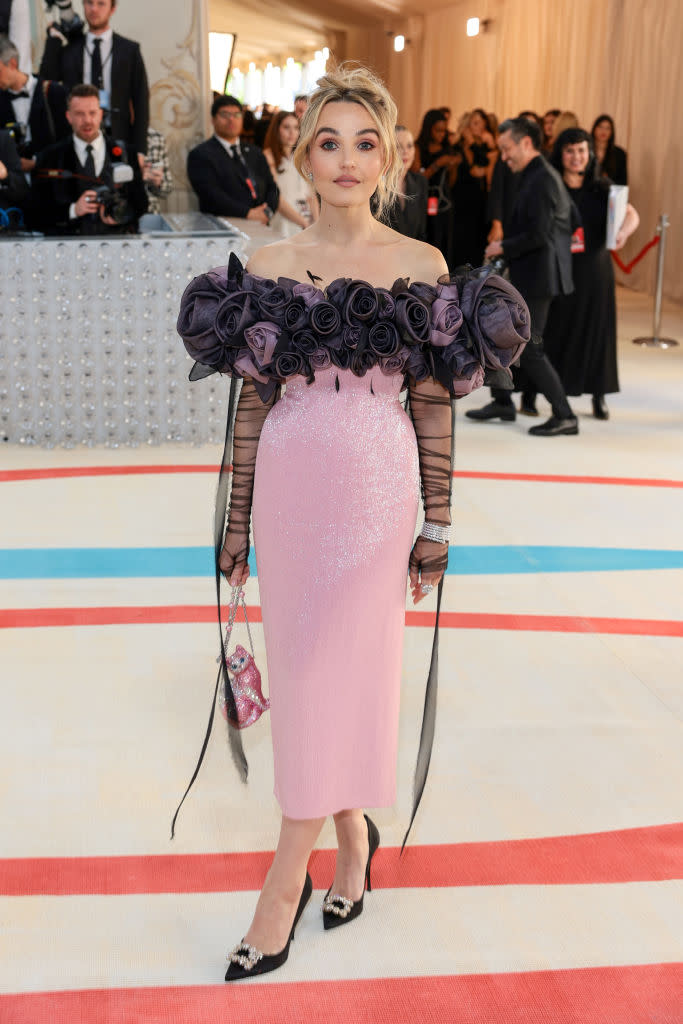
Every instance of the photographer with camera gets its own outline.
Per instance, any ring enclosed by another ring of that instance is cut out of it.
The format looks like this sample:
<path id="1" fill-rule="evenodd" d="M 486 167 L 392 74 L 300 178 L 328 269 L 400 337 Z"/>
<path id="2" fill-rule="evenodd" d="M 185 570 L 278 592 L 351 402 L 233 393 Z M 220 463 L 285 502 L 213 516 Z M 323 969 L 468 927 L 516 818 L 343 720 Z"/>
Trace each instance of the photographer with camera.
<path id="1" fill-rule="evenodd" d="M 5 230 L 12 227 L 18 226 L 22 216 L 22 208 L 28 193 L 28 186 L 24 175 L 21 169 L 20 159 L 11 133 L 5 130 L 0 130 L 0 230 Z"/>
<path id="2" fill-rule="evenodd" d="M 55 8 L 60 18 L 50 26 L 39 72 L 41 79 L 61 81 L 68 91 L 79 83 L 90 83 L 98 89 L 102 108 L 105 112 L 105 129 L 109 137 L 122 140 L 137 153 L 141 168 L 147 149 L 147 132 L 149 121 L 149 92 L 146 72 L 139 44 L 114 32 L 109 22 L 116 9 L 116 0 L 82 0 L 86 24 L 75 13 L 70 0 L 46 0 L 48 8 Z"/>
<path id="3" fill-rule="evenodd" d="M 31 203 L 31 226 L 50 235 L 90 235 L 131 233 L 136 231 L 138 219 L 147 210 L 147 199 L 136 153 L 120 141 L 112 142 L 103 136 L 101 128 L 103 114 L 97 88 L 92 85 L 83 84 L 75 87 L 69 95 L 66 117 L 72 129 L 72 135 L 44 151 L 38 157 L 34 173 Z"/>
<path id="4" fill-rule="evenodd" d="M 66 93 L 62 85 L 56 82 L 47 82 L 20 69 L 18 48 L 8 36 L 0 34 L 0 127 L 7 128 L 12 132 L 21 160 L 22 169 L 26 174 L 33 170 L 36 154 L 71 133 L 66 118 Z"/>

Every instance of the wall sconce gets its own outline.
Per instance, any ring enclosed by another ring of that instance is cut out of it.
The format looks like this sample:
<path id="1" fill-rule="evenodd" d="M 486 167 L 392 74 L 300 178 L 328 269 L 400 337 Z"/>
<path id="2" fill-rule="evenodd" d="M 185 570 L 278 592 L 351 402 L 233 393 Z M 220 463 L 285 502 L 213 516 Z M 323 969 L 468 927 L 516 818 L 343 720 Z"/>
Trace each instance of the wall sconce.
<path id="1" fill-rule="evenodd" d="M 398 53 L 403 52 L 406 46 L 411 44 L 411 40 L 403 35 L 394 33 L 390 31 L 385 34 L 390 38 L 393 38 L 393 47 L 395 52 Z"/>
<path id="2" fill-rule="evenodd" d="M 467 19 L 466 30 L 467 37 L 473 37 L 479 34 L 487 31 L 491 24 L 491 19 L 486 19 L 471 18 Z"/>

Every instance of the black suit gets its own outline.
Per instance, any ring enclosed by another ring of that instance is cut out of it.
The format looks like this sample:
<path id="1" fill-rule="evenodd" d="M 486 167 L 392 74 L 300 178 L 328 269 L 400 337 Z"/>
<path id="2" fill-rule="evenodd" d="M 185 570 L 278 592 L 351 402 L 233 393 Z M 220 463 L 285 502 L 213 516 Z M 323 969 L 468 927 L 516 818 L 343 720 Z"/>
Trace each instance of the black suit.
<path id="1" fill-rule="evenodd" d="M 8 131 L 0 130 L 0 160 L 6 167 L 8 174 L 6 178 L 0 181 L 0 208 L 5 209 L 16 206 L 21 208 L 29 192 L 29 188 L 24 174 L 21 169 L 21 164 L 14 140 Z"/>
<path id="2" fill-rule="evenodd" d="M 275 212 L 279 203 L 279 191 L 264 155 L 258 148 L 241 143 L 240 148 L 246 166 L 229 155 L 222 143 L 214 136 L 191 150 L 187 159 L 188 176 L 194 190 L 198 196 L 201 211 L 216 215 L 246 218 L 250 209 L 265 203 Z M 254 197 L 247 181 L 249 177 L 256 195 Z"/>
<path id="3" fill-rule="evenodd" d="M 508 219 L 504 217 L 503 255 L 508 263 L 511 283 L 518 289 L 526 301 L 529 309 L 533 342 L 526 346 L 514 375 L 515 385 L 529 395 L 540 391 L 551 404 L 554 416 L 561 421 L 573 417 L 561 380 L 543 351 L 542 338 L 552 298 L 558 294 L 567 294 L 573 291 L 571 253 L 571 237 L 577 215 L 559 174 L 538 154 L 518 176 L 518 186 Z M 512 405 L 509 392 L 501 389 L 491 389 L 494 400 L 503 405 Z"/>
<path id="4" fill-rule="evenodd" d="M 35 87 L 29 111 L 28 121 L 31 133 L 31 141 L 20 151 L 23 157 L 30 158 L 57 141 L 71 134 L 71 129 L 66 119 L 66 90 L 59 82 L 49 82 L 46 97 L 45 82 L 39 78 Z M 8 91 L 0 90 L 0 128 L 15 122 L 15 118 L 11 95 Z"/>
<path id="5" fill-rule="evenodd" d="M 424 175 L 412 171 L 408 171 L 405 179 L 404 190 L 406 197 L 402 208 L 398 199 L 390 209 L 387 219 L 388 225 L 400 233 L 417 240 L 426 241 L 428 188 L 428 182 Z"/>
<path id="6" fill-rule="evenodd" d="M 139 44 L 113 32 L 111 66 L 111 138 L 123 140 L 139 153 L 146 153 L 149 118 L 149 90 L 146 72 Z M 85 35 L 80 33 L 64 47 L 59 39 L 48 35 L 39 73 L 40 78 L 61 81 L 69 92 L 74 86 L 83 82 Z"/>
<path id="7" fill-rule="evenodd" d="M 510 280 L 527 301 L 532 298 L 551 298 L 558 294 L 567 294 L 573 291 L 571 251 L 572 219 L 571 201 L 557 171 L 539 155 L 533 159 L 519 175 L 519 184 L 503 241 L 503 254 L 510 267 Z"/>
<path id="8" fill-rule="evenodd" d="M 134 172 L 134 180 L 121 186 L 130 207 L 130 220 L 122 225 L 111 226 L 103 223 L 97 213 L 69 220 L 69 211 L 71 204 L 77 201 L 83 192 L 97 187 L 96 183 L 75 178 L 42 177 L 49 170 L 64 170 L 84 176 L 84 169 L 79 161 L 73 141 L 71 136 L 44 150 L 38 157 L 33 176 L 30 218 L 32 227 L 49 235 L 103 235 L 128 233 L 137 230 L 137 220 L 146 211 L 148 203 L 136 153 L 132 150 L 128 151 L 128 161 Z M 105 140 L 107 148 L 105 163 L 98 180 L 100 184 L 112 184 L 113 142 Z"/>

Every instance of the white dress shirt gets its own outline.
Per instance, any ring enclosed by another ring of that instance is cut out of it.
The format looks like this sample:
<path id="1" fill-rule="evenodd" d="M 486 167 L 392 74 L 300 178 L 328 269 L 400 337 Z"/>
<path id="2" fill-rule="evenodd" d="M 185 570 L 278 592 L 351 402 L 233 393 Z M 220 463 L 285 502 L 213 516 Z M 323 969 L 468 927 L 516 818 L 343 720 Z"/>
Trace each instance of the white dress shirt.
<path id="1" fill-rule="evenodd" d="M 93 148 L 93 158 L 95 166 L 95 174 L 99 177 L 105 164 L 106 152 L 106 147 L 104 137 L 101 132 L 91 144 Z M 81 165 L 84 166 L 87 158 L 87 143 L 74 134 L 72 138 L 77 157 Z M 69 209 L 69 219 L 76 219 L 76 215 L 75 208 L 76 204 L 72 203 Z M 95 187 L 94 182 L 92 185 L 88 185 L 86 190 Z"/>
<path id="2" fill-rule="evenodd" d="M 27 82 L 21 91 L 26 91 L 29 97 L 14 98 L 11 93 L 8 93 L 12 104 L 15 122 L 24 126 L 26 143 L 30 143 L 31 139 L 31 134 L 29 122 L 29 115 L 35 89 L 38 81 L 35 75 L 29 74 Z"/>
<path id="3" fill-rule="evenodd" d="M 92 84 L 91 72 L 93 48 L 95 39 L 101 39 L 100 49 L 103 72 L 104 89 L 109 95 L 109 108 L 111 108 L 112 53 L 113 43 L 113 29 L 109 28 L 102 34 L 96 35 L 88 31 L 85 37 L 83 72 L 83 82 Z"/>
<path id="4" fill-rule="evenodd" d="M 235 142 L 231 143 L 214 133 L 214 136 L 226 150 L 229 156 L 233 157 L 237 154 L 237 158 L 243 157 L 241 151 L 239 137 Z"/>

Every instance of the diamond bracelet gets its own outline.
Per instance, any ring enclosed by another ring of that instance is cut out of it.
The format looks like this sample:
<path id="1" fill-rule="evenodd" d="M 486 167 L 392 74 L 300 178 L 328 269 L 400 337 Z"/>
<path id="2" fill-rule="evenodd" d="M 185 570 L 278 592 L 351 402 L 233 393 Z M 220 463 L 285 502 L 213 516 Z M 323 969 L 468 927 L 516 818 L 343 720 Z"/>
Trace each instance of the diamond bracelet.
<path id="1" fill-rule="evenodd" d="M 448 544 L 450 537 L 450 527 L 437 524 L 425 521 L 421 527 L 420 536 L 431 541 L 441 543 Z"/>

